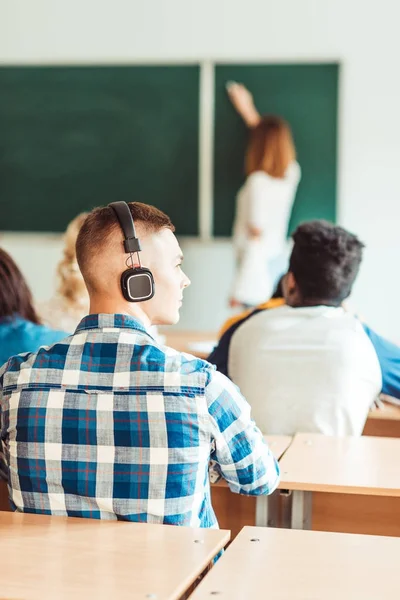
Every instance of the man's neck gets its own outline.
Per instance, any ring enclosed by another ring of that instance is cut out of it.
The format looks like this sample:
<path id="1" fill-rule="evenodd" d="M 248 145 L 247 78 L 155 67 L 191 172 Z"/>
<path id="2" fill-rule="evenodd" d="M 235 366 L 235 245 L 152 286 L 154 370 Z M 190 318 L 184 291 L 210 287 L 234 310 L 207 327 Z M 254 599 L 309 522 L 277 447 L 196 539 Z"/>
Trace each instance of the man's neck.
<path id="1" fill-rule="evenodd" d="M 129 303 L 123 300 L 119 302 L 109 299 L 101 299 L 91 298 L 90 305 L 90 314 L 124 314 L 132 317 L 140 321 L 147 330 L 150 327 L 152 323 L 147 315 L 141 307 L 139 303 Z"/>

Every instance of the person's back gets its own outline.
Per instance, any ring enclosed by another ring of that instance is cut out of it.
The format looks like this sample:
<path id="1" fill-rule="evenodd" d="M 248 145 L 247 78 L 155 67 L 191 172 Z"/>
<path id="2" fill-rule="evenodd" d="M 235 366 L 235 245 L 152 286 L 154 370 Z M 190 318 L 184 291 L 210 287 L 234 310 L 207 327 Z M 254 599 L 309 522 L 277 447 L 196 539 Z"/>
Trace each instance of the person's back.
<path id="1" fill-rule="evenodd" d="M 249 238 L 248 229 L 249 224 L 256 226 L 262 231 L 259 237 L 260 246 L 263 250 L 265 259 L 275 258 L 285 250 L 287 234 L 287 226 L 300 177 L 300 168 L 297 162 L 293 161 L 289 166 L 284 177 L 279 178 L 271 176 L 263 171 L 256 171 L 250 175 L 238 193 L 236 205 L 236 216 L 233 231 L 233 240 L 235 248 L 239 253 L 244 251 Z"/>
<path id="2" fill-rule="evenodd" d="M 41 323 L 33 305 L 31 292 L 19 268 L 12 258 L 4 249 L 0 248 L 0 368 L 12 355 L 28 352 L 35 352 L 41 345 L 49 346 L 69 335 L 63 331 L 50 329 Z"/>
<path id="3" fill-rule="evenodd" d="M 287 305 L 270 311 L 262 311 L 243 322 L 233 335 L 229 349 L 228 362 L 229 377 L 243 390 L 264 433 L 287 434 L 291 435 L 297 432 L 318 432 L 332 435 L 361 434 L 370 406 L 382 388 L 382 378 L 378 357 L 367 335 L 358 321 L 341 308 L 343 302 L 349 295 L 361 265 L 363 244 L 352 234 L 340 227 L 324 221 L 312 221 L 299 226 L 293 234 L 294 244 L 290 259 L 289 270 L 282 280 L 282 292 Z"/>
<path id="4" fill-rule="evenodd" d="M 68 334 L 62 331 L 57 331 L 40 324 L 33 323 L 17 315 L 13 317 L 0 318 L 0 366 L 6 362 L 10 357 L 17 354 L 36 351 L 40 346 L 49 346 L 66 337 Z"/>
<path id="5" fill-rule="evenodd" d="M 233 384 L 206 362 L 159 345 L 147 331 L 152 323 L 172 323 L 178 320 L 183 290 L 190 282 L 180 268 L 182 256 L 169 219 L 154 208 L 136 203 L 123 209 L 137 215 L 144 238 L 142 255 L 151 271 L 134 266 L 121 274 L 126 259 L 119 243 L 122 236 L 111 208 L 97 209 L 90 214 L 78 237 L 77 254 L 91 297 L 91 314 L 83 319 L 74 334 L 49 349 L 41 349 L 37 353 L 12 358 L 0 371 L 0 401 L 1 437 L 4 455 L 3 476 L 8 479 L 12 507 L 17 510 L 37 513 L 206 527 L 217 526 L 210 498 L 208 467 L 211 458 L 234 491 L 246 494 L 268 494 L 276 487 L 279 477 L 278 466 L 250 416 L 250 407 Z M 140 302 L 147 287 L 131 285 L 132 278 L 145 276 L 148 283 L 152 271 L 158 291 L 145 302 Z M 125 234 L 125 241 L 137 240 Z M 128 305 L 127 296 L 136 299 Z"/>
<path id="6" fill-rule="evenodd" d="M 253 416 L 263 432 L 270 434 L 281 434 L 292 435 L 299 431 L 323 433 L 329 435 L 361 435 L 370 406 L 379 393 L 382 385 L 380 366 L 374 349 L 362 326 L 357 319 L 340 308 L 321 306 L 298 308 L 285 306 L 269 311 L 262 311 L 241 325 L 232 337 L 229 355 L 229 372 L 251 405 Z"/>

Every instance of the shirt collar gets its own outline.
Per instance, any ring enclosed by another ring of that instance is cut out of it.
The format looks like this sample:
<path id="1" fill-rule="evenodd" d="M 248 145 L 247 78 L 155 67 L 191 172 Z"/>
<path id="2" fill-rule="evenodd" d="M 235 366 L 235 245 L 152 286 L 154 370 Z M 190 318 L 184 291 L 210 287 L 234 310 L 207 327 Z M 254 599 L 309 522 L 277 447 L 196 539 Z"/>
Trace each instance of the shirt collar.
<path id="1" fill-rule="evenodd" d="M 76 334 L 82 331 L 95 330 L 106 330 L 108 331 L 118 329 L 130 329 L 135 331 L 139 331 L 146 334 L 151 337 L 150 333 L 146 329 L 142 323 L 137 319 L 125 314 L 105 314 L 102 313 L 98 314 L 91 314 L 84 317 L 77 326 L 75 333 Z"/>

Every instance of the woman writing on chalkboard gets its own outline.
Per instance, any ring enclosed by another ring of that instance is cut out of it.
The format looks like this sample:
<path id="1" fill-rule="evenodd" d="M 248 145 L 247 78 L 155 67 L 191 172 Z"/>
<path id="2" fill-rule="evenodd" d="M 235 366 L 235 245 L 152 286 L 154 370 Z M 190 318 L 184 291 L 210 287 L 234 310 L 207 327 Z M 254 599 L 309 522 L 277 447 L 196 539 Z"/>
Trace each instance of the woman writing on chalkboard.
<path id="1" fill-rule="evenodd" d="M 287 257 L 287 230 L 295 195 L 301 174 L 299 165 L 296 161 L 296 153 L 289 125 L 279 116 L 260 116 L 254 104 L 252 95 L 243 85 L 231 82 L 228 86 L 228 94 L 235 108 L 250 129 L 250 137 L 246 157 L 246 181 L 238 193 L 233 238 L 237 259 L 236 273 L 230 300 L 231 307 L 254 306 L 265 301 L 271 296 L 275 283 L 284 270 Z"/>

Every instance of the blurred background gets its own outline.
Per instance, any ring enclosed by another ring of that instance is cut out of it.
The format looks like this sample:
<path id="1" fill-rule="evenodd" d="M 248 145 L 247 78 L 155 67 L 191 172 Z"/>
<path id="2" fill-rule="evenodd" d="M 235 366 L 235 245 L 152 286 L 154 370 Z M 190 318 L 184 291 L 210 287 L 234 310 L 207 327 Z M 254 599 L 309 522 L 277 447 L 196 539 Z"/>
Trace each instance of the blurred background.
<path id="1" fill-rule="evenodd" d="M 105 1 L 1 0 L 0 12 L 0 244 L 12 255 L 26 277 L 39 304 L 54 293 L 56 267 L 62 253 L 62 232 L 78 213 L 115 200 L 149 202 L 168 212 L 175 224 L 185 257 L 184 268 L 193 283 L 186 293 L 179 329 L 216 330 L 229 313 L 228 301 L 234 268 L 231 234 L 236 191 L 244 179 L 243 158 L 247 130 L 229 102 L 225 87 L 227 80 L 241 81 L 251 90 L 260 112 L 278 112 L 291 122 L 302 175 L 288 231 L 309 217 L 334 220 L 357 234 L 366 244 L 365 257 L 350 304 L 376 331 L 400 343 L 397 266 L 400 256 L 400 179 L 399 174 L 400 94 L 398 25 L 400 5 L 392 0 L 383 0 L 373 7 L 360 0 L 246 0 L 203 0 L 195 3 L 188 0 Z"/>

